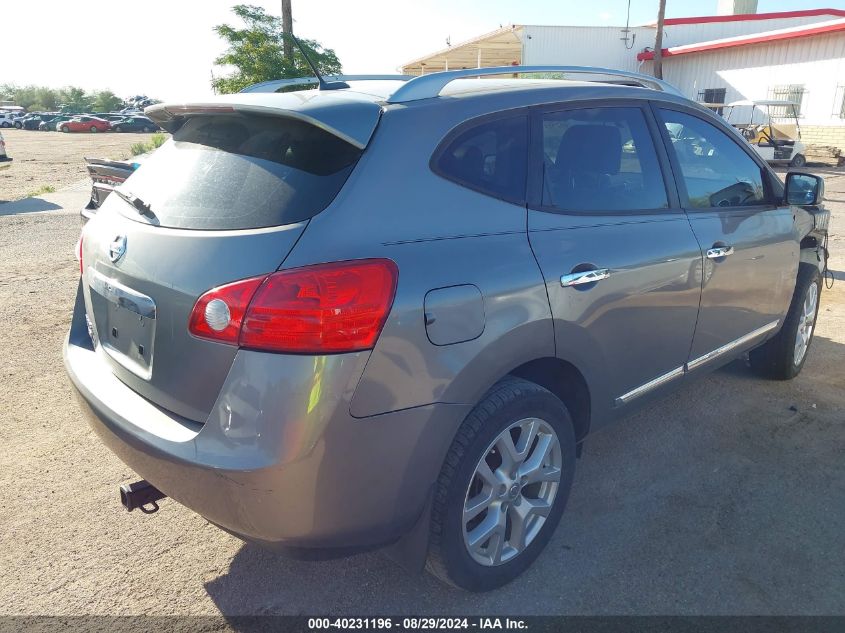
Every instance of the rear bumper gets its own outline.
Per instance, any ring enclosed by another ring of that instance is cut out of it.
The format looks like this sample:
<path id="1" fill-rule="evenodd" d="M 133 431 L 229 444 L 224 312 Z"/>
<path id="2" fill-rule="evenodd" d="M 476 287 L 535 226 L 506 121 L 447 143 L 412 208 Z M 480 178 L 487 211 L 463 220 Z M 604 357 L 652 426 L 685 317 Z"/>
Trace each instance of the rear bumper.
<path id="1" fill-rule="evenodd" d="M 458 424 L 469 410 L 463 405 L 430 405 L 362 419 L 349 415 L 349 401 L 369 355 L 365 352 L 321 357 L 268 354 L 240 350 L 212 412 L 204 425 L 186 421 L 153 405 L 116 379 L 91 345 L 77 311 L 64 351 L 66 368 L 87 419 L 99 438 L 127 465 L 166 494 L 238 537 L 278 549 L 352 551 L 385 545 L 400 538 L 419 518 Z"/>

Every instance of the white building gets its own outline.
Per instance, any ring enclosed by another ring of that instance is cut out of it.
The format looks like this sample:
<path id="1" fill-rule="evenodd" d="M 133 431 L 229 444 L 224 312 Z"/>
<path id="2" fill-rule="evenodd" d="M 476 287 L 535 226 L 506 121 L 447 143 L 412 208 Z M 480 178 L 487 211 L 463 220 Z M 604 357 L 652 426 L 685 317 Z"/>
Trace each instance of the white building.
<path id="1" fill-rule="evenodd" d="M 719 0 L 719 14 L 692 18 L 666 18 L 664 30 L 663 77 L 692 99 L 709 102 L 778 99 L 797 101 L 800 105 L 800 123 L 805 142 L 845 147 L 845 10 L 817 9 L 772 13 L 756 13 L 756 0 Z M 448 69 L 514 65 L 574 65 L 597 66 L 651 73 L 656 25 L 632 27 L 594 27 L 512 25 L 409 62 L 401 68 L 407 74 L 420 74 Z"/>

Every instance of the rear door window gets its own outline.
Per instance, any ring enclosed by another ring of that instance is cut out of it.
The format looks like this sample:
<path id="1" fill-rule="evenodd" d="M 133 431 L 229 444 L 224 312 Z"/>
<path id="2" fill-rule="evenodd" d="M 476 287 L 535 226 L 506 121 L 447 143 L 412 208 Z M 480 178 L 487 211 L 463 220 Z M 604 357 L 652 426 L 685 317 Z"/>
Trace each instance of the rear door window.
<path id="1" fill-rule="evenodd" d="M 147 159 L 122 186 L 122 190 L 140 199 L 150 208 L 153 223 L 166 227 L 217 230 L 258 228 L 295 223 L 312 217 L 328 206 L 338 193 L 360 157 L 362 150 L 337 137 L 306 122 L 283 117 L 228 115 L 193 116 L 173 133 L 173 137 Z M 125 215 L 139 219 L 130 205 L 125 205 Z"/>
<path id="2" fill-rule="evenodd" d="M 637 107 L 600 107 L 549 112 L 543 113 L 541 124 L 543 178 L 542 205 L 546 209 L 572 212 L 614 212 L 663 209 L 668 207 L 667 192 L 652 137 L 642 110 Z"/>
<path id="3" fill-rule="evenodd" d="M 527 139 L 528 119 L 526 115 L 518 115 L 474 124 L 447 137 L 443 145 L 435 154 L 432 167 L 435 172 L 464 186 L 501 199 L 522 204 L 525 194 L 527 167 Z"/>

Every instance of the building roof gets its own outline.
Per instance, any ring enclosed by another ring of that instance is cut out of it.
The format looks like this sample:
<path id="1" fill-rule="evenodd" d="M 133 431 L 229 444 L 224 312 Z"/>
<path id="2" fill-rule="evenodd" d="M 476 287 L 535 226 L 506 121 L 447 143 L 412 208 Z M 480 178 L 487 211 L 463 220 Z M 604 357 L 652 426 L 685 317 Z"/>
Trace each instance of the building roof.
<path id="1" fill-rule="evenodd" d="M 420 58 L 408 62 L 402 65 L 402 72 L 406 74 L 419 75 L 431 72 L 469 68 L 513 65 L 521 63 L 522 45 L 520 34 L 522 27 L 518 25 L 508 25 L 491 32 L 446 48 Z"/>
<path id="2" fill-rule="evenodd" d="M 663 57 L 670 57 L 680 55 L 705 52 L 742 46 L 788 40 L 845 31 L 845 11 L 842 11 L 843 18 L 828 21 L 752 34 L 714 40 L 668 48 L 662 50 Z M 639 61 L 650 60 L 654 59 L 654 51 L 643 51 L 636 56 Z"/>

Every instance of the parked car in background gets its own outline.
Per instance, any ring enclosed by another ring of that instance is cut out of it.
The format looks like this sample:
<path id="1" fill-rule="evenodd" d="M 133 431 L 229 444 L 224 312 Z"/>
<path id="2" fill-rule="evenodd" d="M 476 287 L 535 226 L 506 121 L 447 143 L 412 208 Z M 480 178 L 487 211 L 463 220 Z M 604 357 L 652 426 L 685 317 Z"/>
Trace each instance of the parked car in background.
<path id="1" fill-rule="evenodd" d="M 59 123 L 56 127 L 57 131 L 66 132 L 90 132 L 94 133 L 107 131 L 111 129 L 111 123 L 103 119 L 91 116 L 81 115 L 83 116 L 76 116 L 66 121 Z"/>
<path id="2" fill-rule="evenodd" d="M 126 115 L 118 113 L 94 113 L 91 115 L 112 122 L 117 121 L 126 118 Z"/>
<path id="3" fill-rule="evenodd" d="M 85 157 L 86 167 L 92 180 L 92 190 L 88 204 L 81 212 L 84 221 L 90 220 L 116 186 L 121 185 L 141 164 L 134 161 L 120 161 L 104 159 L 100 159 Z"/>
<path id="4" fill-rule="evenodd" d="M 120 120 L 112 122 L 112 127 L 115 132 L 152 132 L 159 129 L 158 125 L 148 118 L 144 116 L 130 116 Z"/>
<path id="5" fill-rule="evenodd" d="M 56 115 L 53 113 L 35 113 L 23 118 L 20 122 L 20 128 L 28 130 L 38 130 L 40 125 L 43 121 L 53 119 Z"/>
<path id="6" fill-rule="evenodd" d="M 554 66 L 457 70 L 383 82 L 350 80 L 333 90 L 275 93 L 290 82 L 270 82 L 210 101 L 148 107 L 149 117 L 174 135 L 111 193 L 80 235 L 77 253 L 81 278 L 63 359 L 85 414 L 101 441 L 145 479 L 120 489 L 125 508 L 152 511 L 167 494 L 233 535 L 302 557 L 341 555 L 388 545 L 411 566 L 427 569 L 447 583 L 473 591 L 494 590 L 525 571 L 548 543 L 564 511 L 584 438 L 659 397 L 748 353 L 751 367 L 762 376 L 785 381 L 799 374 L 808 355 L 819 305 L 829 213 L 823 208 L 824 182 L 815 175 L 791 172 L 784 182 L 731 126 L 659 79 L 630 72 L 560 66 L 567 76 L 606 76 L 605 81 L 475 80 L 479 75 L 549 72 Z"/>
<path id="7" fill-rule="evenodd" d="M 7 112 L 0 112 L 0 127 L 5 128 L 9 128 L 14 126 L 15 119 L 19 116 L 17 113 Z"/>
<path id="8" fill-rule="evenodd" d="M 72 119 L 76 115 L 69 115 L 63 114 L 61 115 L 57 115 L 51 118 L 44 119 L 39 123 L 38 130 L 43 131 L 56 131 L 56 126 L 61 123 Z"/>

